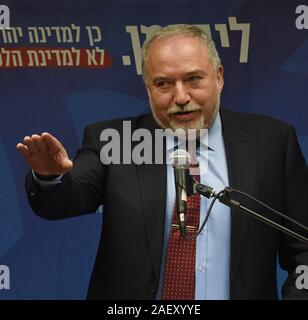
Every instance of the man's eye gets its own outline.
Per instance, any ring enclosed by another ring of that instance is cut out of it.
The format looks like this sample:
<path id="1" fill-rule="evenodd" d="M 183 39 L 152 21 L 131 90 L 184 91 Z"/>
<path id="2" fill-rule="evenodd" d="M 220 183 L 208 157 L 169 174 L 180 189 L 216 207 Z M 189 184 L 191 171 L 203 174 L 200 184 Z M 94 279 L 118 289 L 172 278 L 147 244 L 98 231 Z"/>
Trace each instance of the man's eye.
<path id="1" fill-rule="evenodd" d="M 159 87 L 165 87 L 169 84 L 165 81 L 161 81 L 157 83 L 156 86 Z"/>
<path id="2" fill-rule="evenodd" d="M 159 90 L 166 90 L 170 89 L 171 85 L 171 82 L 167 81 L 158 81 L 155 85 L 155 87 Z"/>
<path id="3" fill-rule="evenodd" d="M 197 82 L 201 80 L 202 78 L 199 76 L 191 76 L 188 80 L 191 82 Z"/>

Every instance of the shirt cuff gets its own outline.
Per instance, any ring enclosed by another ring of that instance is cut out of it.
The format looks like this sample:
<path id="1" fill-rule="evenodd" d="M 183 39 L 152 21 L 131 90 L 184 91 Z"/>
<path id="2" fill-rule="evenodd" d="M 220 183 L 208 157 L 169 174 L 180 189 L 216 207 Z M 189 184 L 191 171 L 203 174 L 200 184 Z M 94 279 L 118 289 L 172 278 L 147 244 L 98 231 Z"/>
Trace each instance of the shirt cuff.
<path id="1" fill-rule="evenodd" d="M 54 178 L 52 178 L 49 180 L 43 180 L 38 177 L 32 169 L 32 175 L 35 181 L 40 187 L 58 185 L 56 184 L 62 183 L 63 174 L 60 175 Z"/>

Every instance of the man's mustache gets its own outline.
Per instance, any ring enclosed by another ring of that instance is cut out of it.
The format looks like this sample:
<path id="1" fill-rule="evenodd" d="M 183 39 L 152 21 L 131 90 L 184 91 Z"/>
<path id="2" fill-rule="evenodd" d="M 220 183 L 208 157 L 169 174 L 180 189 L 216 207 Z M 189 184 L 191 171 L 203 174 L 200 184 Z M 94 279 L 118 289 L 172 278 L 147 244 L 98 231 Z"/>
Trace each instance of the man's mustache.
<path id="1" fill-rule="evenodd" d="M 167 115 L 171 115 L 181 113 L 191 112 L 196 111 L 200 111 L 202 110 L 201 106 L 197 105 L 189 104 L 182 106 L 181 107 L 177 105 L 172 106 L 172 107 L 167 110 Z"/>

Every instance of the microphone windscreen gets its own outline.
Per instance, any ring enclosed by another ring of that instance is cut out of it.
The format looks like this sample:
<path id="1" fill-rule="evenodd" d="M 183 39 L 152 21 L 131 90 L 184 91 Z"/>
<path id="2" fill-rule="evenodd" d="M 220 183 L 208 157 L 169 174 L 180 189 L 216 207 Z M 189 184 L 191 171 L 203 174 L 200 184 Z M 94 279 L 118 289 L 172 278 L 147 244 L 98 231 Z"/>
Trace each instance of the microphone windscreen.
<path id="1" fill-rule="evenodd" d="M 182 149 L 177 149 L 169 156 L 170 162 L 173 166 L 178 165 L 188 166 L 190 162 L 190 156 L 188 152 L 186 150 Z"/>

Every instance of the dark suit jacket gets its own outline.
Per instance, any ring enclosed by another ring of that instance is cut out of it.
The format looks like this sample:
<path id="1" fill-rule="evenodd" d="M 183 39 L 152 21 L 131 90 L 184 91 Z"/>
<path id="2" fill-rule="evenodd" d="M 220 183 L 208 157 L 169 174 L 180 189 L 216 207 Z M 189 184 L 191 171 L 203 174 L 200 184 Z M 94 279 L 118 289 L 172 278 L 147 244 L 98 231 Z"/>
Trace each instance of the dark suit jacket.
<path id="1" fill-rule="evenodd" d="M 88 292 L 88 299 L 154 299 L 158 290 L 162 254 L 166 199 L 166 165 L 133 164 L 103 165 L 100 160 L 100 152 L 102 145 L 100 134 L 103 129 L 112 128 L 122 132 L 122 119 L 96 123 L 85 128 L 82 146 L 75 157 L 73 170 L 64 175 L 62 184 L 48 192 L 40 190 L 34 182 L 31 173 L 27 176 L 26 187 L 31 207 L 38 215 L 48 219 L 60 219 L 95 212 L 100 204 L 104 203 L 103 229 Z M 221 110 L 224 143 L 226 151 L 230 186 L 246 192 L 308 226 L 308 179 L 307 166 L 300 150 L 293 128 L 279 121 L 265 116 L 244 114 Z M 307 290 L 296 290 L 295 280 L 298 275 L 293 273 L 298 265 L 308 265 L 308 246 L 281 233 L 246 214 L 233 209 L 231 215 L 230 299 L 277 299 L 276 271 L 277 251 L 281 266 L 290 273 L 283 290 L 284 298 L 308 298 Z M 145 127 L 153 132 L 157 125 L 151 115 L 143 115 L 132 119 L 132 130 Z M 259 211 L 270 217 L 275 216 L 241 197 L 244 204 Z M 293 227 L 281 219 L 276 217 L 276 221 L 283 222 L 289 227 Z"/>

